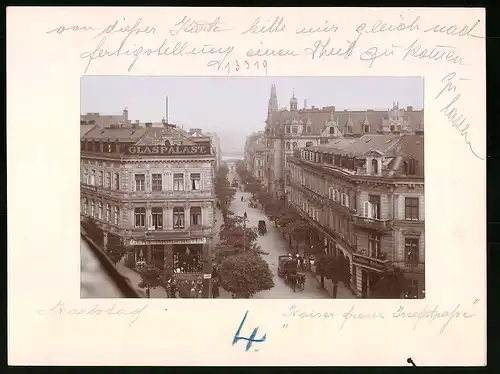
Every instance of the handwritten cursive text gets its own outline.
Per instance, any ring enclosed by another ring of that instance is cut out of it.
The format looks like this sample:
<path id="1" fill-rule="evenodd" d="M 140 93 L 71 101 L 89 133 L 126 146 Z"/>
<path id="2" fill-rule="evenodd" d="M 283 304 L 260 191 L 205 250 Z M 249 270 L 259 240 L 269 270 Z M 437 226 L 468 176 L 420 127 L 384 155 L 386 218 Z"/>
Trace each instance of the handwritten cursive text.
<path id="1" fill-rule="evenodd" d="M 261 19 L 259 16 L 254 21 L 251 27 L 245 31 L 241 33 L 242 35 L 250 33 L 250 34 L 269 33 L 283 32 L 286 28 L 286 24 L 284 24 L 284 17 L 276 17 L 270 25 L 263 25 L 260 23 Z"/>
<path id="2" fill-rule="evenodd" d="M 114 304 L 110 307 L 105 307 L 98 304 L 95 305 L 91 308 L 72 308 L 67 306 L 63 301 L 59 301 L 55 306 L 49 309 L 42 309 L 37 311 L 37 314 L 45 316 L 54 315 L 68 315 L 75 316 L 79 315 L 92 316 L 103 316 L 107 315 L 126 316 L 131 316 L 132 318 L 131 322 L 128 325 L 129 327 L 136 322 L 139 318 L 142 312 L 146 309 L 147 305 L 145 305 L 141 308 L 136 309 L 129 311 L 123 309 L 117 308 L 116 304 Z"/>
<path id="3" fill-rule="evenodd" d="M 447 93 L 452 93 L 455 95 L 439 110 L 447 119 L 451 124 L 454 129 L 456 129 L 463 138 L 473 155 L 479 159 L 484 160 L 484 157 L 480 156 L 473 148 L 468 138 L 468 131 L 470 124 L 466 122 L 468 118 L 455 107 L 459 104 L 462 94 L 457 91 L 457 87 L 455 83 L 457 79 L 457 73 L 453 72 L 443 77 L 441 81 L 443 83 L 441 91 L 433 99 L 438 99 Z"/>
<path id="4" fill-rule="evenodd" d="M 226 31 L 229 29 L 220 29 L 220 17 L 218 17 L 214 20 L 210 22 L 202 21 L 197 21 L 190 18 L 191 17 L 184 16 L 180 21 L 175 24 L 173 29 L 169 30 L 170 36 L 176 36 L 181 32 L 197 34 L 203 32 L 211 32 L 216 33 Z"/>

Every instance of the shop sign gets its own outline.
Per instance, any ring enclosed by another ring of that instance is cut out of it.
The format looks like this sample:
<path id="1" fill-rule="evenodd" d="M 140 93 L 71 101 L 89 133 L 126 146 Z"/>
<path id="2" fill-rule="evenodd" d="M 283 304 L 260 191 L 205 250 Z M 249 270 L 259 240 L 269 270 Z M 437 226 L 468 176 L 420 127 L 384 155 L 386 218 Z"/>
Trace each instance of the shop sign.
<path id="1" fill-rule="evenodd" d="M 356 265 L 361 266 L 366 266 L 371 268 L 375 268 L 377 270 L 384 270 L 385 268 L 385 262 L 367 257 L 354 254 L 352 256 L 352 260 Z"/>
<path id="2" fill-rule="evenodd" d="M 201 274 L 191 273 L 174 273 L 174 277 L 178 280 L 190 280 L 188 281 L 198 280 L 202 278 L 202 276 Z"/>
<path id="3" fill-rule="evenodd" d="M 81 184 L 81 188 L 85 190 L 96 192 L 97 191 L 97 187 L 85 185 L 83 184 Z"/>
<path id="4" fill-rule="evenodd" d="M 163 155 L 167 156 L 184 155 L 210 155 L 210 142 L 204 142 L 199 144 L 191 145 L 165 145 L 159 146 L 155 145 L 147 146 L 143 145 L 139 146 L 130 146 L 126 148 L 126 154 L 131 155 Z"/>
<path id="5" fill-rule="evenodd" d="M 130 239 L 129 244 L 130 245 L 155 245 L 178 244 L 205 244 L 206 242 L 206 238 L 204 237 L 202 238 L 181 239 L 161 240 L 154 240 L 134 239 Z"/>

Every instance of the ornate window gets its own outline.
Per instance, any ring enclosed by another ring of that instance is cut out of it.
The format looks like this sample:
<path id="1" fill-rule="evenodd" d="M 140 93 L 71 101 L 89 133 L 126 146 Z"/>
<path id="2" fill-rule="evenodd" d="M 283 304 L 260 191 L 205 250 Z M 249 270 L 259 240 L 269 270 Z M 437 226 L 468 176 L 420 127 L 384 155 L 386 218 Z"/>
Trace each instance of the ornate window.
<path id="1" fill-rule="evenodd" d="M 146 209 L 143 207 L 137 207 L 134 209 L 135 223 L 135 227 L 145 227 L 146 213 Z"/>
<path id="2" fill-rule="evenodd" d="M 180 228 L 184 228 L 184 208 L 182 207 L 174 207 L 173 210 L 173 227 L 178 229 Z"/>

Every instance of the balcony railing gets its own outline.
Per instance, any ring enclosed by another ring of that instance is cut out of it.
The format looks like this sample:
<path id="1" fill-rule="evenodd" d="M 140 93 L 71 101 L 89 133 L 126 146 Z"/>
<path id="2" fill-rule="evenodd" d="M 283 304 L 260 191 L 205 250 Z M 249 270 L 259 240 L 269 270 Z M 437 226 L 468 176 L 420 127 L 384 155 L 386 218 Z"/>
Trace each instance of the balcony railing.
<path id="1" fill-rule="evenodd" d="M 378 258 L 363 255 L 358 253 L 354 253 L 352 256 L 352 260 L 355 265 L 362 266 L 367 266 L 381 271 L 385 270 L 387 265 L 390 262 L 386 259 L 383 260 Z"/>
<path id="2" fill-rule="evenodd" d="M 353 216 L 355 225 L 362 228 L 371 229 L 384 232 L 392 230 L 393 226 L 392 220 L 384 220 L 376 219 L 357 215 Z"/>

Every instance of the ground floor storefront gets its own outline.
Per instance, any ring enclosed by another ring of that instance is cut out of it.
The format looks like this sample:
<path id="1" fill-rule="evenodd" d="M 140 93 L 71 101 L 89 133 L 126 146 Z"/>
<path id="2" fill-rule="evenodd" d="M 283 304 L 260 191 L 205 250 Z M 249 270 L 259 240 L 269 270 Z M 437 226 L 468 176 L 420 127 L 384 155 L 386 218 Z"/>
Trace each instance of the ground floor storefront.
<path id="1" fill-rule="evenodd" d="M 211 293 L 211 275 L 212 271 L 211 254 L 211 238 L 202 238 L 178 239 L 159 240 L 161 239 L 132 239 L 126 242 L 128 249 L 125 260 L 125 265 L 129 268 L 140 271 L 141 267 L 147 265 L 152 265 L 164 271 L 165 277 L 170 279 L 165 279 L 165 283 L 167 287 L 166 293 L 172 297 L 179 297 L 186 298 L 199 297 L 208 298 Z"/>

